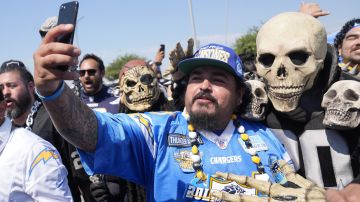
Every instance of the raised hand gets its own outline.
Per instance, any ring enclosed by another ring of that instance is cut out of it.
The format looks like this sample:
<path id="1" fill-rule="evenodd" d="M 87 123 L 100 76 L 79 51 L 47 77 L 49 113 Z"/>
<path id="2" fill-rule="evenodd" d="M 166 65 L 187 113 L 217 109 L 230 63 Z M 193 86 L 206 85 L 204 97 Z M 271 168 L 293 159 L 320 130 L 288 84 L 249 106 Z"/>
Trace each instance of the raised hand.
<path id="1" fill-rule="evenodd" d="M 79 77 L 78 73 L 73 71 L 69 71 L 59 68 L 59 66 L 74 66 L 78 64 L 78 57 L 81 53 L 80 49 L 72 45 L 56 42 L 56 38 L 61 35 L 70 32 L 74 29 L 73 25 L 59 25 L 49 30 L 45 37 L 44 37 L 40 46 L 33 55 L 34 63 L 34 79 L 37 90 L 44 96 L 51 95 L 58 87 L 61 80 L 73 80 Z"/>
<path id="2" fill-rule="evenodd" d="M 192 55 L 193 55 L 193 50 L 194 42 L 192 38 L 190 38 L 187 43 L 188 44 L 187 49 L 185 52 L 180 43 L 180 42 L 177 43 L 175 48 L 171 51 L 170 50 L 169 56 L 170 64 L 168 68 L 169 70 L 170 68 L 170 73 L 171 73 L 174 80 L 180 80 L 183 76 L 183 75 L 177 68 L 177 64 L 182 60 Z"/>

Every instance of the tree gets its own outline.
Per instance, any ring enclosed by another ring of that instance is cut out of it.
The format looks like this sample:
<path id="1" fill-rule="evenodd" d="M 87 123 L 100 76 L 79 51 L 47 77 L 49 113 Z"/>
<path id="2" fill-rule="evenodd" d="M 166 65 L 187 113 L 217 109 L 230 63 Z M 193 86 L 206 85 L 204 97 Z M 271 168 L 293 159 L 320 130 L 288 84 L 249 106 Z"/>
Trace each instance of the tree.
<path id="1" fill-rule="evenodd" d="M 237 39 L 236 40 L 235 44 L 233 47 L 236 53 L 240 55 L 247 54 L 256 55 L 256 37 L 260 27 L 254 26 L 253 27 L 249 29 L 245 35 Z"/>
<path id="2" fill-rule="evenodd" d="M 117 57 L 115 60 L 106 67 L 105 77 L 110 80 L 114 80 L 118 79 L 118 75 L 122 67 L 129 61 L 135 59 L 141 59 L 146 60 L 146 59 L 135 54 L 125 54 L 125 55 Z"/>

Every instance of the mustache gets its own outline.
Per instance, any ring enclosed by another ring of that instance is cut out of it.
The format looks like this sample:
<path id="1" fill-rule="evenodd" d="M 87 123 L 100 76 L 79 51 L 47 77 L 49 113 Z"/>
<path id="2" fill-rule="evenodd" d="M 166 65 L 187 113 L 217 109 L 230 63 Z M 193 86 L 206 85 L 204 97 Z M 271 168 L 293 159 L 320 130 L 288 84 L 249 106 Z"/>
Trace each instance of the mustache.
<path id="1" fill-rule="evenodd" d="M 360 45 L 357 45 L 351 50 L 355 51 L 360 49 Z"/>
<path id="2" fill-rule="evenodd" d="M 16 100 L 15 100 L 10 97 L 6 97 L 5 96 L 4 101 L 9 102 L 9 101 L 17 103 L 16 102 Z"/>
<path id="3" fill-rule="evenodd" d="M 199 93 L 195 95 L 192 101 L 194 103 L 196 99 L 203 98 L 210 100 L 212 102 L 217 103 L 217 102 L 216 98 L 211 95 L 208 91 L 200 91 Z"/>

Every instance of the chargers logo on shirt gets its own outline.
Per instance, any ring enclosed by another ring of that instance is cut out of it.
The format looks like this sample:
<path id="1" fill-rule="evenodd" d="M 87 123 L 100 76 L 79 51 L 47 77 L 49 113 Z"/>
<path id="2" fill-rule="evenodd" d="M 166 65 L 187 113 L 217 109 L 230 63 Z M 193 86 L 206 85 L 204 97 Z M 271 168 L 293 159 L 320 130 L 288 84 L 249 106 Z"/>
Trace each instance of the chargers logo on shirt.
<path id="1" fill-rule="evenodd" d="M 45 148 L 41 151 L 40 151 L 38 155 L 36 156 L 31 164 L 29 171 L 29 177 L 30 177 L 32 172 L 37 165 L 41 162 L 43 162 L 43 164 L 46 164 L 49 160 L 54 159 L 59 159 L 59 155 L 55 153 L 55 150 L 49 148 Z"/>
<path id="2" fill-rule="evenodd" d="M 152 138 L 154 137 L 153 134 L 151 127 L 152 127 L 151 121 L 142 114 L 137 113 L 135 114 L 131 114 L 130 116 L 139 123 L 142 127 L 141 126 L 142 130 L 146 129 L 145 130 L 150 137 Z"/>
<path id="3" fill-rule="evenodd" d="M 224 179 L 211 176 L 209 182 L 209 186 L 207 187 L 199 187 L 192 185 L 194 184 L 189 184 L 185 193 L 185 197 L 188 198 L 199 200 L 210 201 L 218 201 L 213 197 L 211 195 L 211 193 L 215 190 L 216 190 L 233 194 L 255 195 L 256 195 L 256 190 L 250 187 L 244 186 L 246 185 L 241 185 L 233 181 L 224 180 Z"/>

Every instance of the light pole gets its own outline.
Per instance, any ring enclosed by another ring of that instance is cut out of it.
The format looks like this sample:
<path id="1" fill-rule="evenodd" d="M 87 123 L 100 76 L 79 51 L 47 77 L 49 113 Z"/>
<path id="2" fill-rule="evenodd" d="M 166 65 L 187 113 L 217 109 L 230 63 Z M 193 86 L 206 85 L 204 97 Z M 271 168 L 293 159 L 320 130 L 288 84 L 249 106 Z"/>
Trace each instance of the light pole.
<path id="1" fill-rule="evenodd" d="M 193 31 L 194 43 L 194 47 L 196 51 L 198 48 L 198 43 L 196 33 L 194 18 L 193 13 L 192 4 L 192 0 L 188 0 L 189 5 L 190 15 L 192 26 Z"/>
<path id="2" fill-rule="evenodd" d="M 81 16 L 81 17 L 77 19 L 76 25 L 75 32 L 76 45 L 79 47 L 80 47 L 79 44 L 78 33 L 79 23 L 83 18 L 84 20 L 85 16 Z"/>

